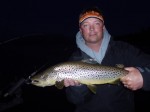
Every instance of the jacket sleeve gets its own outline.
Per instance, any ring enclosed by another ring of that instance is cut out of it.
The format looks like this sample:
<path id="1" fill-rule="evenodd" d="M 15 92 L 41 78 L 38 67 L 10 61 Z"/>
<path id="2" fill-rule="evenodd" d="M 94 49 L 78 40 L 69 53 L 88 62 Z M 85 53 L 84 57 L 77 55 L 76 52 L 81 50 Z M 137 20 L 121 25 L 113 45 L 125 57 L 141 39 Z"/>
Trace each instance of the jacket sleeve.
<path id="1" fill-rule="evenodd" d="M 138 65 L 137 69 L 138 68 L 142 75 L 143 79 L 143 85 L 142 89 L 146 91 L 150 91 L 150 55 L 148 54 L 143 53 L 145 52 L 139 51 L 139 54 L 138 52 L 136 62 L 138 62 L 137 67 Z"/>
<path id="2" fill-rule="evenodd" d="M 136 67 L 138 68 L 142 75 L 143 79 L 143 88 L 141 89 L 148 91 L 150 91 L 150 55 L 144 52 L 139 49 L 134 48 L 136 49 L 132 50 L 132 53 L 129 53 L 133 55 L 132 61 L 133 60 L 135 61 L 133 61 Z M 132 48 L 133 47 L 129 48 L 132 49 Z"/>
<path id="3" fill-rule="evenodd" d="M 68 100 L 69 101 L 74 104 L 77 105 L 83 104 L 85 100 L 86 98 L 86 100 L 90 98 L 92 95 L 92 94 L 89 89 L 88 89 L 86 85 L 82 85 L 78 86 L 71 86 L 66 88 L 66 96 Z"/>
<path id="4" fill-rule="evenodd" d="M 146 66 L 144 67 L 137 67 L 141 73 L 143 78 L 143 85 L 142 89 L 146 91 L 150 91 L 150 66 Z"/>

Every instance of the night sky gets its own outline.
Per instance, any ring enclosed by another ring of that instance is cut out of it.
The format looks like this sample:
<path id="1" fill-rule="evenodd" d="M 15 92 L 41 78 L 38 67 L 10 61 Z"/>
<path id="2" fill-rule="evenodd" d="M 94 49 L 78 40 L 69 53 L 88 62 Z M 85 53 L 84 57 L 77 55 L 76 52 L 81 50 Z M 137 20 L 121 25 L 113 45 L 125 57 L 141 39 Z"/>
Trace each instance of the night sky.
<path id="1" fill-rule="evenodd" d="M 53 108 L 56 111 L 73 112 L 74 106 L 67 101 L 65 95 L 65 87 L 63 90 L 59 90 L 54 87 L 41 88 L 29 85 L 23 83 L 14 93 L 4 99 L 3 95 L 11 88 L 15 86 L 17 82 L 21 79 L 25 79 L 34 72 L 39 69 L 45 65 L 45 67 L 56 64 L 56 63 L 67 60 L 74 48 L 74 44 L 73 41 L 78 30 L 78 17 L 81 10 L 87 7 L 94 6 L 98 6 L 102 10 L 104 17 L 105 21 L 105 25 L 111 35 L 117 38 L 128 42 L 142 49 L 146 52 L 150 53 L 150 47 L 149 43 L 150 33 L 150 13 L 149 0 L 53 0 L 1 0 L 0 3 L 0 68 L 0 110 L 7 110 L 4 112 L 28 112 L 32 111 L 41 112 L 50 112 Z M 150 99 L 150 93 L 143 91 L 135 91 L 136 99 L 135 98 L 136 106 L 136 112 L 145 112 L 149 107 L 148 103 Z"/>

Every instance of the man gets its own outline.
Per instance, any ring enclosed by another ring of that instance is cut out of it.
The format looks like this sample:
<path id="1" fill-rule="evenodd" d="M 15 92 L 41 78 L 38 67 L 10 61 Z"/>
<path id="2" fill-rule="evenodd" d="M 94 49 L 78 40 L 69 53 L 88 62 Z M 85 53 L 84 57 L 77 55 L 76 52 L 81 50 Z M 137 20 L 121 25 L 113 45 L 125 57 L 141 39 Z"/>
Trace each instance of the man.
<path id="1" fill-rule="evenodd" d="M 69 79 L 64 79 L 64 84 L 67 88 L 66 89 L 66 95 L 69 101 L 75 104 L 76 108 L 75 112 L 134 112 L 134 96 L 133 91 L 139 89 L 150 90 L 150 56 L 143 53 L 139 50 L 131 45 L 127 44 L 128 43 L 118 41 L 114 41 L 113 39 L 105 27 L 104 20 L 102 13 L 100 12 L 98 8 L 90 8 L 92 9 L 87 9 L 82 12 L 79 17 L 79 31 L 76 36 L 76 43 L 78 48 L 77 49 L 73 54 L 73 55 L 70 60 L 71 60 L 94 59 L 97 63 L 108 66 L 114 66 L 117 64 L 122 64 L 126 67 L 124 68 L 129 71 L 128 75 L 120 79 L 120 84 L 116 85 L 106 84 L 97 85 L 97 90 L 96 94 L 93 94 L 86 86 L 81 84 L 77 81 Z"/>

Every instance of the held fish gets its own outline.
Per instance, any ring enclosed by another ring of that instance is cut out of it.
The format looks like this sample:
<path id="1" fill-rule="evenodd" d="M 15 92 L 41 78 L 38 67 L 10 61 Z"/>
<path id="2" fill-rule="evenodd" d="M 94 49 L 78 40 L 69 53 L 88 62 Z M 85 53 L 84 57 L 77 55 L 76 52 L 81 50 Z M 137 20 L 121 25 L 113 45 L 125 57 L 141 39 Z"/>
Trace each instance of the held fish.
<path id="1" fill-rule="evenodd" d="M 115 67 L 109 66 L 104 66 L 99 64 L 95 64 L 87 63 L 83 61 L 71 61 L 67 62 L 63 62 L 50 67 L 43 71 L 32 77 L 31 78 L 31 84 L 41 87 L 51 86 L 55 85 L 58 89 L 62 89 L 64 85 L 63 84 L 63 80 L 66 79 L 71 79 L 76 80 L 82 84 L 84 84 L 94 93 L 96 93 L 96 84 L 105 84 L 109 83 L 110 84 L 114 84 L 118 82 L 120 78 L 128 74 L 128 71 L 124 70 L 123 67 L 118 67 L 120 66 Z"/>

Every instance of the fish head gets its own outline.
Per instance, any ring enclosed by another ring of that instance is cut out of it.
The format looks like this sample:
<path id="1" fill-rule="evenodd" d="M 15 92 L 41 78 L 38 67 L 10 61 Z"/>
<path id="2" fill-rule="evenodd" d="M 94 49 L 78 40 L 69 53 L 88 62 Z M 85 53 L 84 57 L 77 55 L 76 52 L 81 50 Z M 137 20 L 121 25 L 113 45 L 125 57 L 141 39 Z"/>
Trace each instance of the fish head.
<path id="1" fill-rule="evenodd" d="M 56 85 L 55 84 L 56 81 L 54 76 L 56 75 L 48 74 L 38 74 L 30 78 L 31 82 L 31 84 L 36 86 L 43 87 Z"/>

